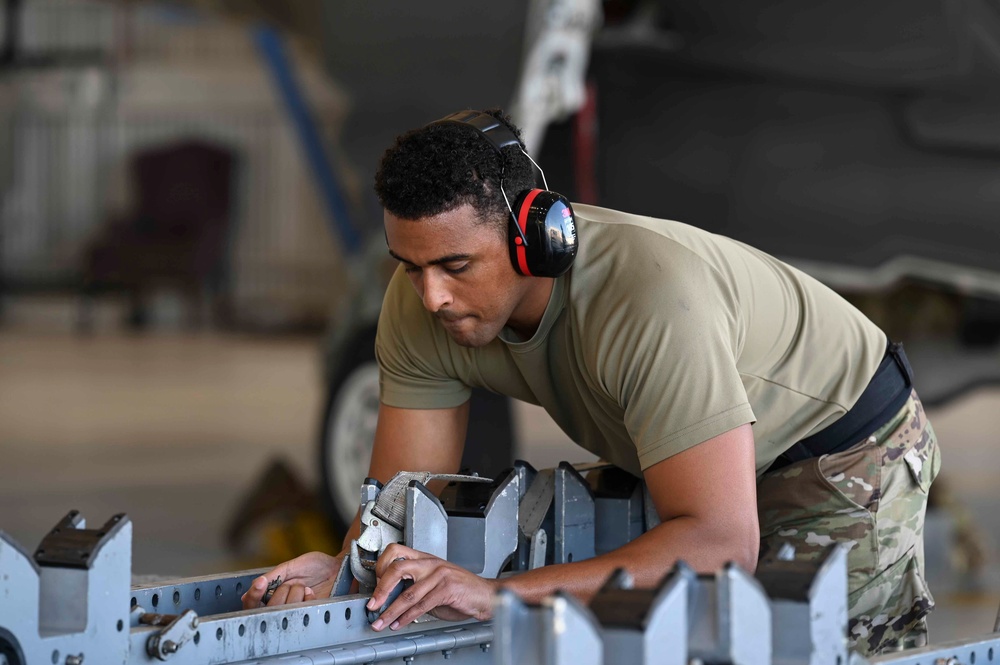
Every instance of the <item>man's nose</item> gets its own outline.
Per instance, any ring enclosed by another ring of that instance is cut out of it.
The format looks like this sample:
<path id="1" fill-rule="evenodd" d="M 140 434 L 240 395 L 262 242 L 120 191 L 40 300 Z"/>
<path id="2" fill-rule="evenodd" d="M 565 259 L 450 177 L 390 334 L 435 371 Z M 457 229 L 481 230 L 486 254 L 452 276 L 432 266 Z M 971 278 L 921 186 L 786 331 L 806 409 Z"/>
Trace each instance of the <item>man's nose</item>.
<path id="1" fill-rule="evenodd" d="M 446 286 L 443 276 L 435 275 L 431 270 L 425 270 L 423 277 L 423 290 L 422 297 L 425 308 L 431 312 L 437 312 L 451 305 L 453 299 L 449 291 Z"/>

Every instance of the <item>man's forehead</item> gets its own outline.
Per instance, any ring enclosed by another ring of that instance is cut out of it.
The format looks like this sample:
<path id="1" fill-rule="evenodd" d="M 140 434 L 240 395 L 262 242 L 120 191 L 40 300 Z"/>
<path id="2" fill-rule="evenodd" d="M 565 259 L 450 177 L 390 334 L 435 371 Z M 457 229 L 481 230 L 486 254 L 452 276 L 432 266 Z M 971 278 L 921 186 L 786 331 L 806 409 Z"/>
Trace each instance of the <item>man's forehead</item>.
<path id="1" fill-rule="evenodd" d="M 460 212 L 456 214 L 445 213 L 417 220 L 401 219 L 386 211 L 385 216 L 386 239 L 389 252 L 394 258 L 413 264 L 432 264 L 474 257 L 491 249 L 493 234 L 474 217 Z"/>

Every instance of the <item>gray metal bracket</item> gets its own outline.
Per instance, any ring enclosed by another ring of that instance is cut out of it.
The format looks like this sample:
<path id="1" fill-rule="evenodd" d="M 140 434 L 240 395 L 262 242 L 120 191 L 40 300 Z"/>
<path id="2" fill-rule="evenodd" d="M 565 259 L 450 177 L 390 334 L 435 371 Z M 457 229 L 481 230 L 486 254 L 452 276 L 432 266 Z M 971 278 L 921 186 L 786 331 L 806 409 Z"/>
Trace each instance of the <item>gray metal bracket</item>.
<path id="1" fill-rule="evenodd" d="M 623 570 L 616 571 L 590 603 L 590 608 L 602 627 L 604 663 L 659 665 L 686 665 L 688 661 L 688 602 L 691 585 L 697 580 L 694 571 L 680 563 L 655 589 L 634 590 L 631 577 Z"/>
<path id="2" fill-rule="evenodd" d="M 660 522 L 643 481 L 606 463 L 570 464 L 564 462 L 554 469 L 537 471 L 526 463 L 520 461 L 514 464 L 522 483 L 522 497 L 519 515 L 519 544 L 512 568 L 516 571 L 530 570 L 545 564 L 578 561 L 613 550 L 629 542 Z"/>
<path id="3" fill-rule="evenodd" d="M 536 605 L 526 603 L 513 593 L 501 589 L 494 604 L 494 620 L 496 640 L 496 665 L 602 665 L 602 643 L 600 627 L 586 607 L 573 597 L 559 592 Z"/>
<path id="4" fill-rule="evenodd" d="M 759 563 L 756 577 L 771 600 L 773 647 L 774 661 L 803 663 L 818 665 L 825 663 L 846 663 L 848 655 L 846 635 L 848 623 L 847 545 L 836 545 L 830 547 L 819 561 L 804 561 L 787 558 L 795 551 L 780 553 L 775 558 L 767 557 Z"/>
<path id="5" fill-rule="evenodd" d="M 8 661 L 30 663 L 70 662 L 113 663 L 124 662 L 128 655 L 129 589 L 131 570 L 131 524 L 127 517 L 118 514 L 97 530 L 87 530 L 85 522 L 77 511 L 72 511 L 47 534 L 32 561 L 6 534 L 0 533 L 0 628 L 0 643 L 7 642 L 0 650 Z"/>
<path id="6" fill-rule="evenodd" d="M 491 578 L 497 577 L 518 546 L 518 521 L 520 474 L 512 470 L 494 486 L 488 500 L 480 505 L 449 510 L 419 482 L 412 481 L 406 491 L 406 511 L 405 542 L 410 548 L 429 553 L 457 564 L 478 575 Z"/>

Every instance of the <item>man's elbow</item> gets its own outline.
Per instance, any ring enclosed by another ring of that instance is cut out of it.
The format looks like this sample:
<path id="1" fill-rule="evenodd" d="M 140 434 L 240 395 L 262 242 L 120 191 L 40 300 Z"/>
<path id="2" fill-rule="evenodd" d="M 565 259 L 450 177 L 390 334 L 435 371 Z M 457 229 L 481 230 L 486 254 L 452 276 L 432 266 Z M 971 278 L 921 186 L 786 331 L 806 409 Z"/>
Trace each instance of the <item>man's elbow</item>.
<path id="1" fill-rule="evenodd" d="M 695 529 L 692 533 L 693 538 L 690 542 L 696 549 L 680 556 L 682 560 L 691 565 L 700 573 L 714 573 L 730 562 L 751 573 L 755 573 L 759 552 L 759 526 L 756 519 L 743 521 L 732 520 L 728 515 L 726 519 L 704 519 L 695 521 Z"/>
<path id="2" fill-rule="evenodd" d="M 746 524 L 732 532 L 734 536 L 730 546 L 734 555 L 731 561 L 750 573 L 755 573 L 758 560 L 760 544 L 760 534 L 758 522 L 754 519 L 751 524 Z"/>
<path id="3" fill-rule="evenodd" d="M 705 542 L 714 543 L 714 568 L 717 569 L 727 563 L 734 563 L 750 573 L 755 573 L 758 560 L 760 542 L 759 525 L 755 520 L 736 523 L 728 522 L 724 523 L 718 522 L 706 524 Z M 715 572 L 713 570 L 702 572 Z"/>
<path id="4" fill-rule="evenodd" d="M 758 560 L 759 550 L 759 538 L 752 543 L 748 542 L 742 545 L 739 556 L 732 561 L 751 574 L 755 572 Z"/>

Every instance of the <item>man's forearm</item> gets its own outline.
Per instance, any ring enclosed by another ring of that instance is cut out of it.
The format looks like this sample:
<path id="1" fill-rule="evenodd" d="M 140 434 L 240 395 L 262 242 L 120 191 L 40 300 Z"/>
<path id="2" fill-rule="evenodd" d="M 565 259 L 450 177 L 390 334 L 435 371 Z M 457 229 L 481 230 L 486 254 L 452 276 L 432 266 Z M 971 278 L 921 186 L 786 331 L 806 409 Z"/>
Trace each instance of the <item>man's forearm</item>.
<path id="1" fill-rule="evenodd" d="M 360 510 L 356 514 L 352 522 L 350 527 L 344 537 L 341 548 L 341 553 L 349 555 L 350 550 L 349 550 L 351 541 L 357 539 L 360 534 Z"/>
<path id="2" fill-rule="evenodd" d="M 705 525 L 694 518 L 679 517 L 663 523 L 628 544 L 600 556 L 577 562 L 548 566 L 507 577 L 497 581 L 501 587 L 509 589 L 530 602 L 537 602 L 557 590 L 565 590 L 587 602 L 616 568 L 625 568 L 631 574 L 637 587 L 653 587 L 661 581 L 679 559 L 701 572 L 711 572 L 731 560 L 751 572 L 756 568 L 759 543 L 759 532 L 757 528 L 744 525 L 736 529 Z"/>

